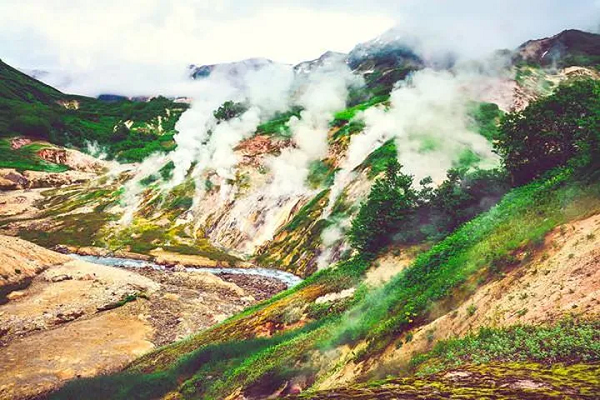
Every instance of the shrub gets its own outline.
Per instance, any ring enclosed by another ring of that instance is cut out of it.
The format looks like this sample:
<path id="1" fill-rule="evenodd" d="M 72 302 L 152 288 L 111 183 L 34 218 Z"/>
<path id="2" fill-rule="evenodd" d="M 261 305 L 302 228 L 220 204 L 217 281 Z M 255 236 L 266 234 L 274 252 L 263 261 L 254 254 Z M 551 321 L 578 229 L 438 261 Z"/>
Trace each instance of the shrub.
<path id="1" fill-rule="evenodd" d="M 358 214 L 353 221 L 349 234 L 351 243 L 354 248 L 366 254 L 375 254 L 384 246 L 390 242 L 392 233 L 398 229 L 404 221 L 408 219 L 413 211 L 417 198 L 417 194 L 411 187 L 413 180 L 411 176 L 401 173 L 401 166 L 395 159 L 388 163 L 386 172 L 384 177 L 377 180 L 372 188 L 367 201 L 362 205 Z"/>
<path id="2" fill-rule="evenodd" d="M 213 114 L 216 119 L 220 122 L 229 120 L 239 116 L 247 110 L 247 106 L 242 103 L 230 101 L 227 101 L 221 105 Z"/>
<path id="3" fill-rule="evenodd" d="M 554 94 L 530 104 L 525 110 L 513 112 L 504 116 L 495 146 L 495 150 L 503 159 L 505 167 L 511 174 L 515 184 L 523 184 L 557 166 L 564 166 L 572 159 L 578 167 L 587 166 L 600 156 L 600 82 L 590 80 L 579 80 L 560 86 Z"/>

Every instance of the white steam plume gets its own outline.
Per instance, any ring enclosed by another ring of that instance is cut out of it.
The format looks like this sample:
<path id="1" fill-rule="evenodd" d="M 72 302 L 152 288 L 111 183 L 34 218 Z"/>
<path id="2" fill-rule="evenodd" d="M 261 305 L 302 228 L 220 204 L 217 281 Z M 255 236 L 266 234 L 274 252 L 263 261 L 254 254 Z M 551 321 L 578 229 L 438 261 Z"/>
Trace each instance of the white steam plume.
<path id="1" fill-rule="evenodd" d="M 441 182 L 444 178 L 447 170 L 455 166 L 462 152 L 468 149 L 481 158 L 482 166 L 495 164 L 497 160 L 489 142 L 470 127 L 468 113 L 469 100 L 475 100 L 472 94 L 477 92 L 477 87 L 482 81 L 479 74 L 468 71 L 449 72 L 426 69 L 415 73 L 391 92 L 389 109 L 380 106 L 367 109 L 355 117 L 365 122 L 366 127 L 362 132 L 353 136 L 340 171 L 336 174 L 325 216 L 329 215 L 336 199 L 354 176 L 354 170 L 374 150 L 390 139 L 395 139 L 399 162 L 404 166 L 403 171 L 415 176 L 416 182 L 427 176 L 431 176 L 435 182 Z"/>
<path id="2" fill-rule="evenodd" d="M 329 129 L 329 123 L 332 119 L 335 112 L 345 108 L 349 89 L 363 84 L 363 79 L 354 74 L 343 61 L 336 59 L 331 59 L 310 74 L 303 76 L 306 81 L 300 82 L 299 95 L 294 103 L 304 108 L 299 117 L 292 117 L 288 123 L 296 147 L 284 149 L 278 157 L 271 158 L 267 163 L 274 175 L 270 188 L 270 195 L 275 196 L 287 196 L 306 192 L 305 184 L 309 171 L 310 162 L 324 158 L 328 151 L 327 137 Z"/>
<path id="3" fill-rule="evenodd" d="M 126 209 L 124 222 L 130 220 L 139 205 L 138 197 L 142 190 L 140 183 L 143 178 L 156 173 L 170 160 L 174 163 L 173 177 L 162 185 L 161 190 L 167 191 L 184 182 L 194 164 L 193 176 L 197 189 L 193 204 L 197 204 L 204 194 L 204 180 L 207 173 L 212 171 L 223 181 L 234 177 L 238 159 L 234 149 L 240 142 L 254 133 L 259 123 L 277 112 L 288 108 L 294 74 L 291 66 L 276 64 L 269 64 L 258 70 L 242 71 L 242 76 L 231 79 L 229 68 L 219 66 L 212 71 L 209 77 L 193 82 L 193 101 L 190 109 L 182 114 L 176 126 L 178 133 L 175 137 L 177 148 L 166 157 L 155 157 L 137 167 L 135 177 L 127 185 L 123 203 Z M 244 103 L 249 108 L 243 114 L 230 120 L 218 122 L 212 113 L 227 100 Z M 225 198 L 230 187 L 225 182 L 221 186 L 222 194 Z"/>

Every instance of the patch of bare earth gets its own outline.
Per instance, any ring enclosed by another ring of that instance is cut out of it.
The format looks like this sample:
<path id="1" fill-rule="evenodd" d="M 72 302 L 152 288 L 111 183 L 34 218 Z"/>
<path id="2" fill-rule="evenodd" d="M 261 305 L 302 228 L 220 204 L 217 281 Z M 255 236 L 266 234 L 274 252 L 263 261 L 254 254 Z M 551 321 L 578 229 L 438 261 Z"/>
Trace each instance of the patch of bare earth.
<path id="1" fill-rule="evenodd" d="M 31 189 L 27 190 L 16 190 L 3 193 L 0 199 L 0 217 L 7 217 L 18 216 L 21 218 L 31 218 L 36 216 L 39 211 L 35 206 L 37 202 L 43 199 L 41 192 L 47 189 Z"/>
<path id="2" fill-rule="evenodd" d="M 225 319 L 257 301 L 251 291 L 204 271 L 186 272 L 182 268 L 166 271 L 143 269 L 138 273 L 123 268 L 109 267 L 77 260 L 14 237 L 0 236 L 0 290 L 5 290 L 4 304 L 0 304 L 0 399 L 15 399 L 32 397 L 59 387 L 67 380 L 82 376 L 91 376 L 122 368 L 134 359 L 154 348 L 199 331 Z"/>

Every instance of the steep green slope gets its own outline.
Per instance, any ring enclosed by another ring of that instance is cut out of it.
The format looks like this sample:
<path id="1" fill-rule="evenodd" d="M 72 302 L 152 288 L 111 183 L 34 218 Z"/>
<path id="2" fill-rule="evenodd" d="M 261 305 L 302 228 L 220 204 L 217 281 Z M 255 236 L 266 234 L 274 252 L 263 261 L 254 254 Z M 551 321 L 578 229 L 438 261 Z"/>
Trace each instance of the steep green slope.
<path id="1" fill-rule="evenodd" d="M 88 97 L 67 95 L 22 73 L 0 61 L 0 137 L 25 136 L 45 140 L 55 144 L 83 148 L 89 143 L 96 143 L 106 149 L 109 157 L 125 161 L 140 161 L 152 152 L 159 151 L 167 151 L 174 148 L 173 136 L 175 132 L 175 124 L 182 112 L 187 109 L 187 104 L 177 103 L 163 97 L 155 98 L 147 102 L 137 102 L 126 100 L 107 102 Z M 0 162 L 0 168 L 8 166 Z"/>

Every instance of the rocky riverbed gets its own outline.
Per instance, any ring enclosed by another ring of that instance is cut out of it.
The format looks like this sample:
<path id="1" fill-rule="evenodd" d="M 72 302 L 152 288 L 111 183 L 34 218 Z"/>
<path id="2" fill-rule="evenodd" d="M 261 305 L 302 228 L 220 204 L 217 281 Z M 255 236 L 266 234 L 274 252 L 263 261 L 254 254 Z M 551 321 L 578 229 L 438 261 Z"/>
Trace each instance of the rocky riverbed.
<path id="1" fill-rule="evenodd" d="M 28 398 L 57 388 L 71 378 L 91 376 L 120 369 L 137 357 L 157 347 L 188 336 L 223 320 L 260 300 L 265 299 L 286 288 L 287 284 L 274 277 L 241 273 L 237 270 L 217 275 L 206 270 L 193 270 L 180 266 L 168 268 L 139 267 L 135 268 L 101 265 L 54 252 L 15 237 L 0 236 L 0 290 L 2 297 L 0 304 L 0 399 Z"/>

